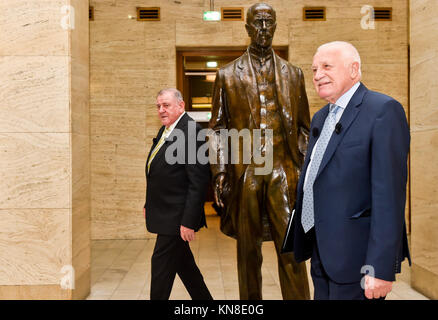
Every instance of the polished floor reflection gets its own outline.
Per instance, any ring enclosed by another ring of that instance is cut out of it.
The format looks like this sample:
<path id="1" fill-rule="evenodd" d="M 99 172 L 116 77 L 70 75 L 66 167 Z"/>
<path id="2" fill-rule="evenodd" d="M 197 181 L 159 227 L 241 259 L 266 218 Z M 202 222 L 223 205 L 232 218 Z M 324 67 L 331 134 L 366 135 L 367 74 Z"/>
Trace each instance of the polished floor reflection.
<path id="1" fill-rule="evenodd" d="M 149 299 L 150 279 L 150 260 L 155 240 L 96 240 L 92 242 L 91 283 L 91 293 L 87 299 L 114 299 L 118 300 L 125 299 Z M 203 228 L 197 235 L 196 240 L 190 244 L 195 258 L 214 299 L 221 300 L 233 300 L 239 298 L 237 276 L 235 240 L 222 234 L 219 229 L 219 217 L 210 211 L 207 215 L 208 228 Z M 282 299 L 277 271 L 277 263 L 275 250 L 272 242 L 264 242 L 263 247 L 263 256 L 264 260 L 262 268 L 263 280 L 263 299 L 268 300 Z M 388 296 L 387 300 L 423 300 L 427 298 L 410 287 L 410 270 L 406 260 L 402 268 L 402 274 L 398 275 L 392 291 Z M 179 278 L 176 277 L 172 293 L 170 298 L 185 300 L 190 298 Z M 310 280 L 311 296 L 313 297 L 313 287 Z"/>

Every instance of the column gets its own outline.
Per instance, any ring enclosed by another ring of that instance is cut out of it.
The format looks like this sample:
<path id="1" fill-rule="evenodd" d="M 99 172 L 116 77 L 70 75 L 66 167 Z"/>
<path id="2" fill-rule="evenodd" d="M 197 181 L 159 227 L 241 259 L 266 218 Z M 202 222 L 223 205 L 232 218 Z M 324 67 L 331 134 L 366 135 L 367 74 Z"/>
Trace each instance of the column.
<path id="1" fill-rule="evenodd" d="M 84 298 L 88 295 L 90 287 L 90 235 L 89 148 L 88 11 L 88 1 L 80 0 L 1 0 L 0 6 L 0 102 L 0 299 L 71 299 Z"/>

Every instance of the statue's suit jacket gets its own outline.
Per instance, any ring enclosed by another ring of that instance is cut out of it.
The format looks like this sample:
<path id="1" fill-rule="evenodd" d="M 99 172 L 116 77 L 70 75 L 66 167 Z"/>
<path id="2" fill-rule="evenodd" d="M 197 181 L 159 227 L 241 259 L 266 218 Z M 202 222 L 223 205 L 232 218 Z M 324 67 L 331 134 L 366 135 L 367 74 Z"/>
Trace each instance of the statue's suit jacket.
<path id="1" fill-rule="evenodd" d="M 165 127 L 161 127 L 156 138 L 155 138 L 146 162 L 146 180 L 147 184 L 145 210 L 146 208 L 146 224 L 148 232 L 167 235 L 180 235 L 180 225 L 193 229 L 196 231 L 207 224 L 204 209 L 204 203 L 210 176 L 209 165 L 200 163 L 197 157 L 195 164 L 188 161 L 189 143 L 196 141 L 196 151 L 200 148 L 205 141 L 197 141 L 193 134 L 197 135 L 202 128 L 189 116 L 185 114 L 181 118 L 152 161 L 149 170 L 147 164 L 152 152 L 162 135 Z M 184 161 L 171 164 L 165 159 L 166 151 L 174 143 L 181 143 L 184 150 Z M 193 132 L 189 132 L 189 122 L 194 127 Z M 183 135 L 176 136 L 178 129 Z"/>
<path id="2" fill-rule="evenodd" d="M 217 133 L 222 129 L 250 129 L 260 129 L 260 101 L 255 74 L 250 62 L 248 49 L 243 55 L 219 70 L 216 75 L 212 103 L 212 116 L 209 126 Z M 308 102 L 305 88 L 304 77 L 301 69 L 292 65 L 273 52 L 273 57 L 275 72 L 276 96 L 283 127 L 284 138 L 287 143 L 286 148 L 296 168 L 296 172 L 290 172 L 286 174 L 295 176 L 295 181 L 298 180 L 299 170 L 303 162 L 307 144 L 310 119 Z M 238 198 L 237 185 L 244 172 L 247 165 L 241 162 L 234 164 L 226 164 L 225 158 L 230 160 L 229 149 L 216 141 L 214 143 L 217 150 L 218 163 L 211 165 L 213 181 L 221 173 L 226 173 L 225 211 L 221 216 L 221 231 L 230 236 L 235 237 L 234 223 L 230 221 L 238 215 Z M 291 198 L 295 200 L 295 184 L 289 189 Z M 241 153 L 238 158 L 242 159 L 243 155 Z M 243 152 L 241 147 L 239 153 Z"/>
<path id="3" fill-rule="evenodd" d="M 317 244 L 322 264 L 330 279 L 338 283 L 351 283 L 360 281 L 363 276 L 361 271 L 377 278 L 389 281 L 395 281 L 395 273 L 400 272 L 400 265 L 404 258 L 409 256 L 404 214 L 405 210 L 407 171 L 407 159 L 410 141 L 409 129 L 403 107 L 391 97 L 369 90 L 361 83 L 338 122 L 342 126 L 340 131 L 334 132 L 324 154 L 313 188 L 314 202 L 315 232 Z M 310 157 L 329 110 L 328 104 L 314 115 L 311 125 L 308 149 L 297 189 L 296 210 L 292 224 L 293 232 L 288 240 L 293 249 L 296 260 L 301 262 L 311 257 L 313 248 L 313 238 L 304 233 L 301 220 L 304 178 L 310 161 Z"/>

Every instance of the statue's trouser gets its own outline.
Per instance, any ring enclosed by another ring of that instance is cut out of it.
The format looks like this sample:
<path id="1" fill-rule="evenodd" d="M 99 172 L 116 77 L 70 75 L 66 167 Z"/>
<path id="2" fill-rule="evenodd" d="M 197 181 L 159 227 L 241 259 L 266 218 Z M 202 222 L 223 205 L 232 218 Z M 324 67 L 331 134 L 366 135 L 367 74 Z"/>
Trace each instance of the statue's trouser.
<path id="1" fill-rule="evenodd" d="M 271 174 L 265 175 L 254 175 L 254 165 L 249 165 L 246 169 L 240 184 L 240 197 L 238 218 L 236 219 L 238 272 L 240 299 L 245 300 L 262 300 L 262 282 L 261 267 L 263 259 L 261 249 L 263 238 L 263 220 L 267 220 L 278 258 L 278 270 L 282 295 L 285 300 L 310 298 L 308 280 L 305 263 L 296 263 L 292 253 L 279 254 L 287 226 L 288 218 L 291 212 L 290 199 L 288 189 L 288 179 L 285 172 L 292 169 L 289 164 L 275 164 Z M 289 183 L 297 183 L 294 181 L 289 181 Z"/>

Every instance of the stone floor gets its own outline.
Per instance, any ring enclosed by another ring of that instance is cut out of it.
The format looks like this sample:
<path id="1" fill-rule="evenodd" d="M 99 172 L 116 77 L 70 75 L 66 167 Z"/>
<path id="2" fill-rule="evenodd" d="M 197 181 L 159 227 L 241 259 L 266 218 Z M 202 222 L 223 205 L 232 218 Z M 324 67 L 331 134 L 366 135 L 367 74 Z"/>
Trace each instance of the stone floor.
<path id="1" fill-rule="evenodd" d="M 153 238 L 148 240 L 93 240 L 92 245 L 91 280 L 92 284 L 91 292 L 87 299 L 94 300 L 114 299 L 121 300 L 149 299 L 150 279 L 150 259 L 155 241 Z M 219 229 L 219 217 L 211 212 L 207 214 L 208 228 L 204 228 L 196 234 L 196 239 L 190 244 L 198 265 L 204 277 L 206 283 L 214 299 L 219 300 L 235 300 L 239 299 L 237 274 L 235 240 L 222 234 Z M 277 271 L 277 261 L 273 242 L 264 242 L 263 247 L 263 264 L 262 268 L 263 284 L 263 299 L 268 300 L 281 300 L 281 296 Z M 410 285 L 410 270 L 406 260 L 402 268 L 402 273 L 398 275 L 392 291 L 388 296 L 387 300 L 427 300 L 426 297 L 412 289 Z M 191 299 L 180 280 L 177 276 L 174 285 L 170 299 L 186 300 Z M 310 280 L 311 295 L 313 298 L 313 286 Z"/>

